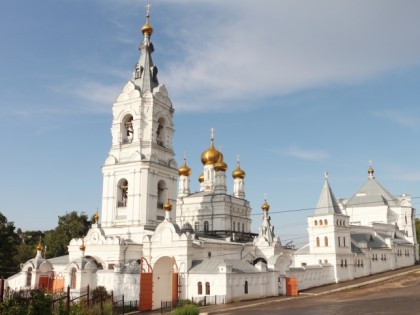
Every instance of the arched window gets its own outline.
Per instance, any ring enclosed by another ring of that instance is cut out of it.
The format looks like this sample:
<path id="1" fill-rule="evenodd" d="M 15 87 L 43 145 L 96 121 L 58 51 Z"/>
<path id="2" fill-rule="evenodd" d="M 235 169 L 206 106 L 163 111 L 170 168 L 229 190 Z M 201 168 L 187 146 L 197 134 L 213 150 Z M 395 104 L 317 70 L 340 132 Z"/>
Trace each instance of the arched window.
<path id="1" fill-rule="evenodd" d="M 314 222 L 315 227 L 316 226 L 318 225 L 318 221 L 316 219 Z"/>
<path id="2" fill-rule="evenodd" d="M 165 127 L 166 123 L 164 118 L 162 117 L 158 119 L 158 124 L 156 132 L 156 143 L 160 146 L 164 146 L 165 142 Z"/>
<path id="3" fill-rule="evenodd" d="M 232 225 L 232 230 L 235 231 L 235 222 L 233 222 Z"/>
<path id="4" fill-rule="evenodd" d="M 71 289 L 75 289 L 76 287 L 76 282 L 77 278 L 76 274 L 77 272 L 76 268 L 72 268 L 71 270 L 70 285 Z"/>
<path id="5" fill-rule="evenodd" d="M 320 240 L 318 236 L 316 239 L 316 247 L 320 247 Z"/>
<path id="6" fill-rule="evenodd" d="M 343 246 L 346 247 L 346 237 L 343 237 Z"/>
<path id="7" fill-rule="evenodd" d="M 32 267 L 28 268 L 26 278 L 26 286 L 30 287 L 31 286 L 32 278 L 32 268 L 30 268 Z"/>
<path id="8" fill-rule="evenodd" d="M 125 207 L 127 206 L 128 198 L 128 181 L 125 179 L 121 179 L 118 184 L 117 190 L 118 188 L 117 197 L 118 201 L 117 202 L 117 206 L 120 207 Z"/>
<path id="9" fill-rule="evenodd" d="M 209 231 L 209 223 L 210 222 L 206 221 L 204 223 L 204 230 L 205 232 Z"/>
<path id="10" fill-rule="evenodd" d="M 197 289 L 198 295 L 202 295 L 202 282 L 198 282 L 197 287 Z"/>
<path id="11" fill-rule="evenodd" d="M 324 221 L 324 225 L 328 225 L 328 222 L 326 218 Z"/>
<path id="12" fill-rule="evenodd" d="M 208 282 L 206 282 L 205 287 L 206 285 L 205 291 L 206 289 L 206 295 L 210 295 L 210 283 Z"/>
<path id="13" fill-rule="evenodd" d="M 328 245 L 328 237 L 325 236 L 324 239 L 324 246 L 327 247 Z"/>
<path id="14" fill-rule="evenodd" d="M 242 232 L 245 232 L 245 226 L 243 222 L 242 225 Z"/>
<path id="15" fill-rule="evenodd" d="M 163 205 L 165 204 L 167 197 L 167 193 L 166 195 L 167 190 L 167 186 L 165 182 L 166 181 L 161 180 L 158 182 L 157 193 L 157 208 L 159 209 L 163 209 Z"/>
<path id="16" fill-rule="evenodd" d="M 134 133 L 133 130 L 133 126 L 132 121 L 133 123 L 133 117 L 130 115 L 126 115 L 128 116 L 125 116 L 122 122 L 121 130 L 122 142 L 123 144 L 127 144 L 132 142 Z"/>
<path id="17" fill-rule="evenodd" d="M 244 293 L 247 294 L 248 294 L 248 281 L 245 281 L 244 289 Z"/>
<path id="18" fill-rule="evenodd" d="M 237 226 L 237 231 L 240 232 L 240 224 L 238 221 Z"/>
<path id="19" fill-rule="evenodd" d="M 194 229 L 196 232 L 199 231 L 199 222 L 195 222 L 194 227 Z"/>
<path id="20" fill-rule="evenodd" d="M 323 221 L 321 220 L 319 220 L 319 224 L 322 225 L 323 225 Z"/>

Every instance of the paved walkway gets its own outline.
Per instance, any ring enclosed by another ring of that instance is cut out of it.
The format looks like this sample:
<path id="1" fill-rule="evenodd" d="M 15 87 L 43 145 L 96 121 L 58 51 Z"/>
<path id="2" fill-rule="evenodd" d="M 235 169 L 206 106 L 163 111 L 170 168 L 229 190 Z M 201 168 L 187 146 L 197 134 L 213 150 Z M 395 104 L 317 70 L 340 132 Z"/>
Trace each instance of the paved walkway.
<path id="1" fill-rule="evenodd" d="M 360 287 L 371 284 L 384 281 L 416 271 L 420 271 L 420 265 L 417 265 L 373 275 L 361 278 L 340 283 L 336 283 L 300 291 L 298 297 L 279 296 L 261 299 L 237 302 L 228 304 L 214 305 L 200 308 L 200 314 L 215 314 L 232 310 L 237 310 L 248 307 L 280 302 L 289 300 L 303 298 L 311 296 L 322 295 L 334 292 Z M 162 312 L 158 311 L 142 312 L 143 313 L 138 312 L 130 313 L 131 315 L 138 314 L 159 314 Z"/>

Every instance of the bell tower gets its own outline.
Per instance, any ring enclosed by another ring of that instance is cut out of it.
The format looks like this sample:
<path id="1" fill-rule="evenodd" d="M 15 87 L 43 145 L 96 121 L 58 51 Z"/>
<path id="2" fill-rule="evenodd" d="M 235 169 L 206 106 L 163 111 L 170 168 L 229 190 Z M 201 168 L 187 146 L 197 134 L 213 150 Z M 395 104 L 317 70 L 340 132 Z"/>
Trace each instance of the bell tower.
<path id="1" fill-rule="evenodd" d="M 113 118 L 111 127 L 112 143 L 109 153 L 102 168 L 103 176 L 102 211 L 102 228 L 108 230 L 107 234 L 121 234 L 121 228 L 125 228 L 133 240 L 141 240 L 144 229 L 153 230 L 155 226 L 165 218 L 164 203 L 168 200 L 175 204 L 177 190 L 176 185 L 178 174 L 178 167 L 174 159 L 173 142 L 174 129 L 173 118 L 174 111 L 165 86 L 159 83 L 157 76 L 158 70 L 152 59 L 154 48 L 150 39 L 154 30 L 149 23 L 149 7 L 147 7 L 146 22 L 142 28 L 143 40 L 140 44 L 140 57 L 134 68 L 131 80 L 126 83 L 112 107 Z"/>

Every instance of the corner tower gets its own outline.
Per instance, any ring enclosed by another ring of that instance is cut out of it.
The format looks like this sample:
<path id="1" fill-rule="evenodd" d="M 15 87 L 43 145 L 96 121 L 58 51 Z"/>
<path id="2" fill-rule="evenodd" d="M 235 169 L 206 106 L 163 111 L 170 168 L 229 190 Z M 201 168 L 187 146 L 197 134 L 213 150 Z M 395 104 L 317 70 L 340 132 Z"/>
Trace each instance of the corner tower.
<path id="1" fill-rule="evenodd" d="M 173 142 L 174 129 L 173 118 L 174 110 L 166 89 L 164 85 L 159 84 L 157 76 L 158 70 L 152 59 L 154 48 L 150 38 L 154 30 L 149 23 L 149 9 L 147 7 L 146 22 L 142 29 L 143 39 L 139 46 L 140 56 L 134 68 L 131 80 L 126 83 L 112 107 L 113 119 L 111 128 L 112 144 L 102 169 L 103 176 L 102 211 L 102 228 L 108 228 L 109 234 L 114 234 L 111 228 L 118 228 L 115 233 L 121 234 L 121 228 L 126 228 L 129 234 L 133 240 L 142 240 L 141 232 L 145 229 L 151 230 L 165 218 L 164 204 L 166 200 L 176 200 L 176 183 L 178 175 L 178 167 L 174 159 Z"/>

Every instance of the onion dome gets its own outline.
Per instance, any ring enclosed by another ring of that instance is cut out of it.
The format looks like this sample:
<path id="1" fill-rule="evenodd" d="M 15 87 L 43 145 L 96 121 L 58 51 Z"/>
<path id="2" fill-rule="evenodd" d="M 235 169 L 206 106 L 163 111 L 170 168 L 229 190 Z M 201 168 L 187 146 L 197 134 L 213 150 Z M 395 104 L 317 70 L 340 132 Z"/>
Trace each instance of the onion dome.
<path id="1" fill-rule="evenodd" d="M 98 223 L 99 219 L 99 217 L 98 210 L 97 210 L 94 216 L 94 223 Z"/>
<path id="2" fill-rule="evenodd" d="M 370 177 L 373 177 L 374 172 L 374 168 L 373 170 L 372 166 L 371 164 L 368 170 L 368 173 Z"/>
<path id="3" fill-rule="evenodd" d="M 267 203 L 265 198 L 263 205 L 262 204 L 261 208 L 263 211 L 268 212 L 270 207 L 268 203 Z"/>
<path id="4" fill-rule="evenodd" d="M 202 153 L 201 157 L 201 161 L 203 165 L 209 165 L 217 163 L 219 159 L 220 152 L 216 149 L 215 150 L 213 143 L 213 139 L 211 142 L 210 148 Z"/>
<path id="5" fill-rule="evenodd" d="M 215 168 L 214 166 L 215 171 L 220 172 L 218 171 L 226 172 L 227 168 L 228 170 L 228 165 L 224 162 L 223 158 L 223 154 L 221 153 L 219 153 L 219 157 L 217 162 L 215 164 Z"/>
<path id="6" fill-rule="evenodd" d="M 163 207 L 165 211 L 170 211 L 172 210 L 172 206 L 169 200 L 169 198 L 164 205 Z"/>
<path id="7" fill-rule="evenodd" d="M 36 251 L 41 251 L 43 249 L 42 244 L 42 237 L 40 237 L 39 240 L 39 242 L 36 248 L 38 250 Z"/>
<path id="8" fill-rule="evenodd" d="M 82 251 L 85 251 L 86 247 L 84 243 L 84 239 L 82 239 L 82 245 L 78 248 Z"/>
<path id="9" fill-rule="evenodd" d="M 237 164 L 237 168 L 232 172 L 232 177 L 235 179 L 243 179 L 245 176 L 245 172 L 240 168 L 240 164 L 238 160 Z"/>
<path id="10" fill-rule="evenodd" d="M 153 32 L 153 28 L 151 27 L 149 23 L 149 19 L 150 15 L 149 14 L 150 5 L 147 5 L 146 22 L 141 29 L 141 33 L 142 31 L 143 35 L 147 35 L 146 34 L 150 36 Z"/>
<path id="11" fill-rule="evenodd" d="M 184 162 L 182 166 L 179 169 L 179 175 L 182 176 L 190 176 L 190 175 L 192 172 L 191 168 L 188 167 L 186 163 L 186 159 L 184 157 Z"/>
<path id="12" fill-rule="evenodd" d="M 198 177 L 198 181 L 201 183 L 205 182 L 204 181 L 204 173 L 203 173 Z"/>

